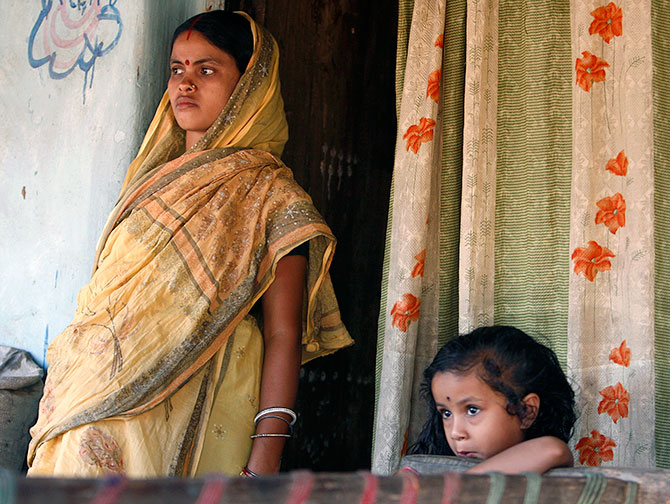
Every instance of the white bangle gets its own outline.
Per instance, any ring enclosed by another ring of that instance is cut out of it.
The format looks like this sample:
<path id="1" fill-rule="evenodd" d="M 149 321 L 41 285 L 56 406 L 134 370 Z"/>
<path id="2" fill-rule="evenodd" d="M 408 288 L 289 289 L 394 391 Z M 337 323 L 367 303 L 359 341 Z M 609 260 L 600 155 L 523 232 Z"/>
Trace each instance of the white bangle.
<path id="1" fill-rule="evenodd" d="M 289 425 L 292 426 L 294 425 L 297 419 L 297 415 L 293 410 L 289 408 L 279 407 L 269 407 L 271 408 L 266 408 L 262 410 L 255 416 L 254 421 L 254 425 L 257 425 L 258 421 L 263 417 L 269 414 L 278 413 L 284 413 L 290 416 L 292 420 Z"/>

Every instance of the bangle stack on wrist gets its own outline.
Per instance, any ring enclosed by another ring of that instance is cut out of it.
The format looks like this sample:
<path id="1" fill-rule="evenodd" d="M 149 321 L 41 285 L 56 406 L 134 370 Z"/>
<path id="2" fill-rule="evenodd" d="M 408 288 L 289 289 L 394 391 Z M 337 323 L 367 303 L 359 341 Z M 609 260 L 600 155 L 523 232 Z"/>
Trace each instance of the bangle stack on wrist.
<path id="1" fill-rule="evenodd" d="M 289 434 L 281 433 L 264 433 L 256 434 L 249 436 L 253 439 L 259 438 L 274 437 L 291 438 L 293 427 L 297 419 L 297 415 L 292 409 L 283 407 L 270 407 L 262 410 L 254 417 L 254 425 L 257 426 L 263 420 L 269 418 L 275 418 L 287 423 L 289 430 Z M 292 418 L 290 421 L 283 417 L 275 414 L 276 413 L 283 413 L 288 415 Z"/>
<path id="2" fill-rule="evenodd" d="M 254 420 L 254 424 L 257 425 L 260 420 L 268 415 L 275 413 L 284 413 L 289 415 L 292 419 L 289 424 L 290 426 L 294 425 L 297 419 L 297 415 L 293 410 L 289 408 L 279 407 L 270 407 L 262 410 L 255 416 Z M 287 421 L 281 417 L 276 417 L 281 419 Z"/>
<path id="3" fill-rule="evenodd" d="M 240 476 L 247 477 L 255 478 L 258 477 L 258 474 L 257 474 L 252 471 L 245 465 L 241 472 L 240 471 Z"/>

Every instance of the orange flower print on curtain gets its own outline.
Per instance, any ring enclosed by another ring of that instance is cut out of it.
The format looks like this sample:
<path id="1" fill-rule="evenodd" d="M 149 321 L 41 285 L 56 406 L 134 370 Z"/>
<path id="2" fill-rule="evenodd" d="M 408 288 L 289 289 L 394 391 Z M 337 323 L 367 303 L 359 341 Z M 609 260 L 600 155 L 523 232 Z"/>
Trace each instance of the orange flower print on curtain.
<path id="1" fill-rule="evenodd" d="M 413 269 L 412 273 L 412 277 L 416 277 L 418 276 L 423 277 L 424 273 L 424 269 L 425 259 L 426 250 L 425 249 L 414 257 L 417 261 Z"/>
<path id="2" fill-rule="evenodd" d="M 582 58 L 578 58 L 576 62 L 575 68 L 577 76 L 576 78 L 576 82 L 584 91 L 589 92 L 594 81 L 595 82 L 603 82 L 606 78 L 605 68 L 610 66 L 606 61 L 594 55 L 588 51 L 582 51 Z"/>
<path id="3" fill-rule="evenodd" d="M 596 203 L 600 209 L 597 213 L 595 219 L 595 224 L 605 224 L 611 233 L 615 235 L 619 228 L 625 226 L 625 218 L 626 204 L 624 199 L 620 193 L 617 193 L 613 196 L 604 198 Z"/>
<path id="4" fill-rule="evenodd" d="M 436 123 L 433 119 L 425 117 L 420 119 L 419 125 L 414 124 L 410 126 L 402 138 L 407 140 L 406 151 L 411 151 L 417 154 L 422 143 L 431 141 L 433 138 L 433 130 Z"/>
<path id="5" fill-rule="evenodd" d="M 626 340 L 623 340 L 620 346 L 612 349 L 609 355 L 609 359 L 616 364 L 626 367 L 630 366 L 631 356 L 631 351 L 626 344 Z"/>
<path id="6" fill-rule="evenodd" d="M 610 2 L 607 6 L 601 6 L 590 13 L 594 18 L 589 28 L 589 35 L 597 34 L 601 36 L 605 42 L 609 44 L 610 40 L 615 36 L 622 36 L 622 22 L 623 16 L 622 9 L 617 7 L 614 2 Z"/>
<path id="7" fill-rule="evenodd" d="M 426 97 L 431 97 L 437 104 L 439 100 L 439 94 L 441 75 L 441 70 L 439 69 L 432 72 L 429 76 L 428 83 L 426 93 Z"/>
<path id="8" fill-rule="evenodd" d="M 615 386 L 608 386 L 599 392 L 604 397 L 599 404 L 598 409 L 598 414 L 606 413 L 610 416 L 615 424 L 617 423 L 620 418 L 628 418 L 628 408 L 630 397 L 628 392 L 619 381 Z"/>
<path id="9" fill-rule="evenodd" d="M 623 149 L 616 157 L 609 160 L 606 166 L 606 169 L 615 175 L 620 176 L 626 176 L 629 161 L 625 154 Z"/>
<path id="10" fill-rule="evenodd" d="M 613 448 L 617 446 L 614 440 L 602 434 L 597 430 L 593 430 L 590 437 L 584 437 L 575 445 L 575 449 L 579 451 L 579 463 L 591 466 L 600 466 L 602 462 L 613 461 Z"/>
<path id="11" fill-rule="evenodd" d="M 440 34 L 437 38 L 434 44 L 435 47 L 443 48 L 443 34 Z"/>
<path id="12" fill-rule="evenodd" d="M 391 315 L 393 318 L 392 325 L 405 333 L 408 329 L 410 322 L 415 322 L 419 319 L 420 303 L 420 299 L 410 293 L 406 293 L 401 297 L 403 298 L 395 303 L 391 311 Z"/>
<path id="13" fill-rule="evenodd" d="M 588 246 L 585 248 L 577 247 L 574 251 L 571 257 L 574 262 L 574 272 L 577 274 L 583 274 L 588 280 L 593 282 L 598 272 L 607 271 L 611 269 L 611 263 L 609 259 L 615 257 L 614 253 L 606 247 L 601 246 L 594 240 L 588 242 Z"/>

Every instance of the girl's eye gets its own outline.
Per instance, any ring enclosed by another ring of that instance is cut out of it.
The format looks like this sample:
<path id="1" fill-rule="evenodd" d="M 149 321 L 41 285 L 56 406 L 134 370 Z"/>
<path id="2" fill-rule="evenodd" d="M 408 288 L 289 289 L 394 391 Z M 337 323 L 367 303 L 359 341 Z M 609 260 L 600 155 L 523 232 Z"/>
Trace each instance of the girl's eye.
<path id="1" fill-rule="evenodd" d="M 450 418 L 452 414 L 451 411 L 447 410 L 442 410 L 440 413 L 443 419 L 448 419 Z"/>
<path id="2" fill-rule="evenodd" d="M 201 69 L 201 73 L 204 75 L 210 75 L 214 73 L 214 70 L 210 68 L 204 67 Z"/>
<path id="3" fill-rule="evenodd" d="M 183 69 L 182 69 L 178 67 L 172 67 L 170 70 L 171 75 L 180 75 L 182 72 L 183 74 Z"/>
<path id="4" fill-rule="evenodd" d="M 473 416 L 477 414 L 480 410 L 480 408 L 473 406 L 468 406 L 467 409 L 467 413 L 469 416 Z"/>

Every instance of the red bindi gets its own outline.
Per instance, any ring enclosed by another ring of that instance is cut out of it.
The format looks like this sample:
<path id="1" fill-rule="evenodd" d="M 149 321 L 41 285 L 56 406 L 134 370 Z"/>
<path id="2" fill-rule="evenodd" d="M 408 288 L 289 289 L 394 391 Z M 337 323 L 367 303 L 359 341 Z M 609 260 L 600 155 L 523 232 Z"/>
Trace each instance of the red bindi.
<path id="1" fill-rule="evenodd" d="M 190 62 L 187 58 L 185 61 L 185 65 L 188 65 L 186 66 L 190 65 Z"/>

